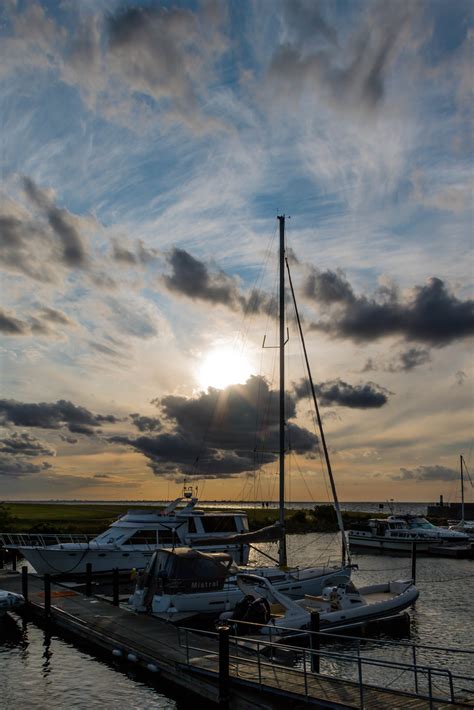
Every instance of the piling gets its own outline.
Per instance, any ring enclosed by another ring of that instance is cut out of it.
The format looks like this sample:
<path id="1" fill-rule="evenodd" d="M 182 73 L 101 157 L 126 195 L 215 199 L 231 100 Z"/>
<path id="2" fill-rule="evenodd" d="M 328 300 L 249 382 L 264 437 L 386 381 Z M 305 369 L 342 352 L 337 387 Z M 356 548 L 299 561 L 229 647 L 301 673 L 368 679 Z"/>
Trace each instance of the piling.
<path id="1" fill-rule="evenodd" d="M 319 612 L 312 611 L 310 617 L 310 627 L 311 633 L 310 637 L 311 659 L 311 671 L 320 674 L 320 653 L 319 655 L 320 647 L 320 616 Z"/>
<path id="2" fill-rule="evenodd" d="M 45 618 L 49 618 L 51 614 L 51 579 L 50 575 L 46 573 L 44 576 L 44 612 Z"/>
<path id="3" fill-rule="evenodd" d="M 92 593 L 92 565 L 89 561 L 89 563 L 86 563 L 86 579 L 85 596 L 90 597 Z"/>
<path id="4" fill-rule="evenodd" d="M 229 626 L 220 626 L 218 630 L 219 640 L 219 707 L 227 709 L 229 706 L 229 638 L 230 630 Z"/>
<path id="5" fill-rule="evenodd" d="M 411 572 L 411 576 L 413 581 L 413 584 L 416 584 L 416 564 L 417 562 L 416 557 L 417 553 L 416 546 L 416 541 L 413 541 L 412 544 Z"/>
<path id="6" fill-rule="evenodd" d="M 27 566 L 22 566 L 21 570 L 22 580 L 22 594 L 24 598 L 26 603 L 28 602 L 28 570 Z"/>
<path id="7" fill-rule="evenodd" d="M 118 568 L 114 568 L 112 572 L 113 597 L 113 606 L 119 606 L 119 572 Z"/>

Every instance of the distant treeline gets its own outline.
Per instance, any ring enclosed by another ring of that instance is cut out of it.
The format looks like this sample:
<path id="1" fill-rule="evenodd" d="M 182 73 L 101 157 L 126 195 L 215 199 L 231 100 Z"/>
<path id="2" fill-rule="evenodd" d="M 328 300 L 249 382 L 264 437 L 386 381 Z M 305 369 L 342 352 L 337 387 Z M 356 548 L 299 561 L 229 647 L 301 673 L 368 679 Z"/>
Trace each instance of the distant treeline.
<path id="1" fill-rule="evenodd" d="M 129 504 L 102 505 L 31 503 L 9 503 L 0 505 L 0 532 L 57 533 L 83 533 L 98 534 L 108 527 L 111 523 L 134 506 Z M 315 532 L 336 532 L 338 528 L 335 511 L 332 505 L 317 505 L 312 509 L 286 510 L 286 529 L 289 534 Z M 255 530 L 278 521 L 279 517 L 278 509 L 256 508 L 247 510 L 250 530 Z M 342 515 L 345 524 L 364 521 L 374 515 L 369 513 L 344 511 Z"/>

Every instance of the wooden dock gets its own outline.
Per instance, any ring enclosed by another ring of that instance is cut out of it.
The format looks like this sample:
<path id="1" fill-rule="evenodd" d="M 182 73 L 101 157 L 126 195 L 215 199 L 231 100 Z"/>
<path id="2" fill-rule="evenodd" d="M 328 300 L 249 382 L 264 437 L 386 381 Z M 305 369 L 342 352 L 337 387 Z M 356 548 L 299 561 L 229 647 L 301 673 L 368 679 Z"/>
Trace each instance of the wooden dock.
<path id="1" fill-rule="evenodd" d="M 242 710 L 279 708 L 291 704 L 294 709 L 309 705 L 321 708 L 362 708 L 376 710 L 385 707 L 395 710 L 439 710 L 474 707 L 470 703 L 437 702 L 393 690 L 384 690 L 335 678 L 290 668 L 257 658 L 244 649 L 239 649 L 238 657 L 231 651 L 228 669 L 229 679 L 228 685 L 224 690 L 219 673 L 219 649 L 216 637 L 189 630 L 184 633 L 171 624 L 146 615 L 139 615 L 93 596 L 89 597 L 60 585 L 51 584 L 51 609 L 48 621 L 63 630 L 70 636 L 91 647 L 140 666 L 206 701 L 210 704 Z M 40 620 L 45 618 L 45 592 L 43 580 L 33 575 L 28 575 L 28 605 L 25 610 Z M 21 575 L 13 572 L 0 571 L 0 588 L 21 593 L 22 582 Z"/>

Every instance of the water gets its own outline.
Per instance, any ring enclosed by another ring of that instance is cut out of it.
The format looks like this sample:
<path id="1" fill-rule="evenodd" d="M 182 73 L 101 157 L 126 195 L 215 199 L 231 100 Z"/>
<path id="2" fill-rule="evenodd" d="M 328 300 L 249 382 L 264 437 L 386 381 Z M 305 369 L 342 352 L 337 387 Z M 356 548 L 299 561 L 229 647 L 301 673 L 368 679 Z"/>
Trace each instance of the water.
<path id="1" fill-rule="evenodd" d="M 181 700 L 177 691 L 151 681 L 144 675 L 127 675 L 125 666 L 107 659 L 100 660 L 55 635 L 50 635 L 32 623 L 12 616 L 0 624 L 0 663 L 2 682 L 0 697 L 0 710 L 31 708 L 38 710 L 91 710 L 105 710 L 119 707 L 157 709 L 190 707 L 186 700 Z M 415 608 L 409 611 L 411 619 L 411 638 L 419 643 L 440 646 L 460 646 L 472 649 L 472 600 L 474 596 L 474 561 L 420 557 L 417 561 L 417 584 L 421 593 Z M 336 559 L 339 553 L 338 535 L 311 533 L 304 535 L 288 535 L 288 553 L 291 564 L 304 566 L 323 563 L 330 559 Z M 352 576 L 357 586 L 394 579 L 410 578 L 411 562 L 407 557 L 357 555 L 352 558 L 360 567 Z M 445 652 L 426 651 L 417 661 L 438 666 L 443 665 L 448 657 Z M 473 671 L 466 658 L 462 656 L 458 662 L 458 671 L 469 674 Z M 381 650 L 369 644 L 363 652 L 380 657 Z M 339 677 L 350 675 L 349 671 L 337 668 Z M 344 641 L 342 646 L 351 647 L 351 641 Z"/>

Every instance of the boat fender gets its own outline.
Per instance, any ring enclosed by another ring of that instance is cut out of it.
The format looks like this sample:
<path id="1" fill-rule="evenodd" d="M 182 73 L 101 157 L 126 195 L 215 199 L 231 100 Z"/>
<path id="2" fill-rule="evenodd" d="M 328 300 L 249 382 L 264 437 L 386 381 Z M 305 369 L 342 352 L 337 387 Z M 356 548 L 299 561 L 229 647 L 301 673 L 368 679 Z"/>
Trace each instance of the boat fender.
<path id="1" fill-rule="evenodd" d="M 159 670 L 157 666 L 156 665 L 152 663 L 148 663 L 147 665 L 147 669 L 151 672 L 155 673 Z"/>
<path id="2" fill-rule="evenodd" d="M 136 654 L 132 653 L 128 653 L 127 658 L 128 661 L 134 663 L 138 662 L 138 658 Z"/>
<path id="3" fill-rule="evenodd" d="M 113 648 L 112 655 L 115 657 L 122 657 L 123 654 L 121 650 L 116 648 L 114 650 Z"/>

